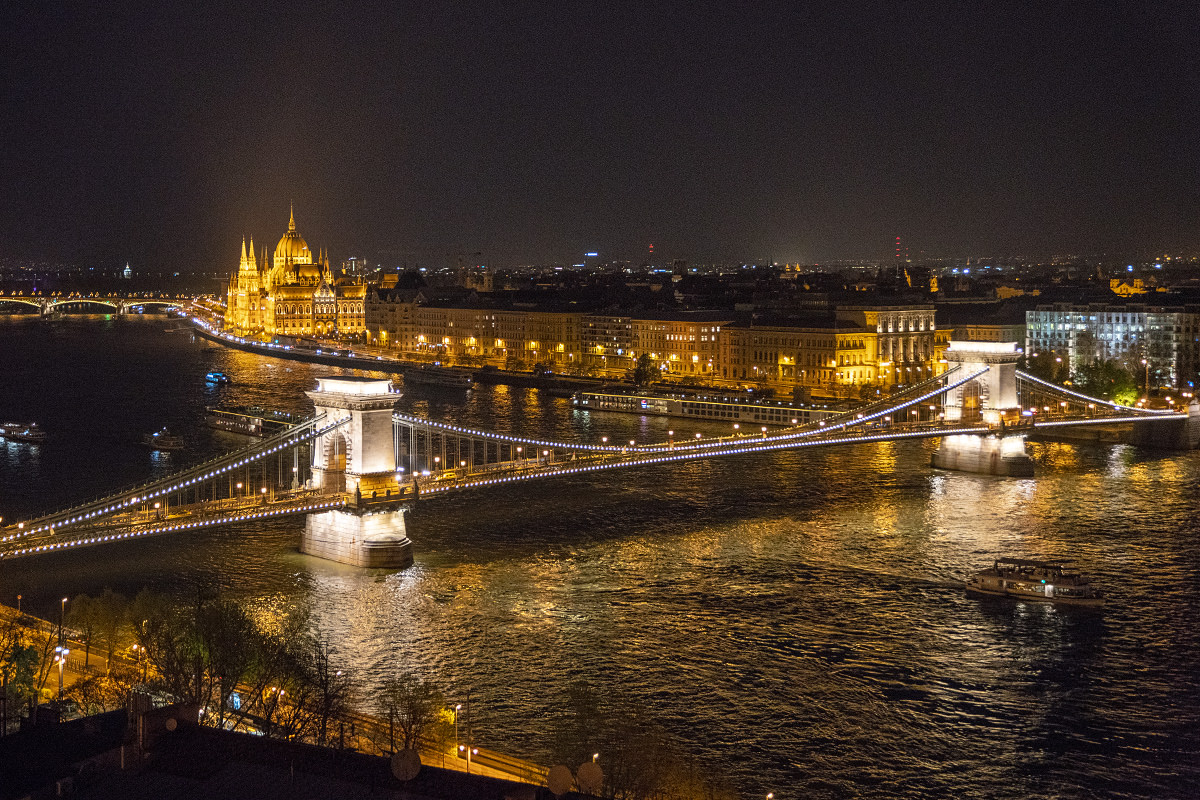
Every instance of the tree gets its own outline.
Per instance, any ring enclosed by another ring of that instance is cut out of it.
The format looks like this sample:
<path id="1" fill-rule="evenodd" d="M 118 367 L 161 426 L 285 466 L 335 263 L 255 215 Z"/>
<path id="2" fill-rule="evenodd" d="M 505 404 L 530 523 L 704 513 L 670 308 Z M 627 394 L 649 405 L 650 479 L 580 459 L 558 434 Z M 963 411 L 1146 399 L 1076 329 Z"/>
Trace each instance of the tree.
<path id="1" fill-rule="evenodd" d="M 351 687 L 349 678 L 341 669 L 336 669 L 331 660 L 328 641 L 320 637 L 310 640 L 307 654 L 309 671 L 308 676 L 313 683 L 317 729 L 317 744 L 323 746 L 327 744 L 330 722 L 342 720 L 350 709 L 351 703 Z"/>
<path id="2" fill-rule="evenodd" d="M 373 699 L 373 707 L 389 721 L 389 731 L 399 730 L 402 749 L 416 749 L 421 739 L 435 735 L 442 720 L 442 711 L 445 705 L 444 695 L 438 687 L 410 673 L 404 672 L 389 679 L 377 690 Z M 394 752 L 396 748 L 394 732 L 389 734 L 389 744 Z"/>
<path id="3" fill-rule="evenodd" d="M 247 680 L 255 660 L 259 636 L 257 629 L 242 607 L 226 600 L 218 600 L 204 605 L 198 613 L 196 631 L 199 648 L 203 654 L 207 681 L 201 694 L 217 707 L 217 725 L 224 728 L 228 712 L 232 709 L 231 698 L 238 687 Z"/>
<path id="4" fill-rule="evenodd" d="M 555 760 L 572 767 L 591 760 L 593 753 L 601 753 L 604 775 L 602 796 L 622 800 L 687 800 L 697 797 L 714 798 L 733 797 L 732 793 L 723 786 L 720 778 L 702 770 L 696 762 L 680 755 L 679 749 L 665 730 L 647 718 L 640 706 L 618 695 L 602 696 L 584 682 L 577 682 L 568 689 L 566 718 L 559 729 L 554 754 Z"/>
<path id="5" fill-rule="evenodd" d="M 71 602 L 65 618 L 65 623 L 78 632 L 85 646 L 85 667 L 90 666 L 90 649 L 98 627 L 97 600 L 86 594 L 79 594 Z"/>
<path id="6" fill-rule="evenodd" d="M 649 354 L 643 353 L 638 358 L 630 376 L 631 381 L 639 388 L 644 389 L 648 387 L 659 378 L 660 373 Z"/>
<path id="7" fill-rule="evenodd" d="M 1061 384 L 1070 377 L 1069 359 L 1066 353 L 1059 353 L 1047 350 L 1035 354 L 1023 356 L 1019 367 L 1034 376 L 1053 383 Z"/>
<path id="8" fill-rule="evenodd" d="M 27 641 L 25 628 L 13 617 L 0 624 L 0 701 L 3 705 L 5 721 L 14 717 L 17 709 L 27 701 L 35 697 L 38 689 L 42 655 L 37 647 Z"/>
<path id="9" fill-rule="evenodd" d="M 109 588 L 105 588 L 94 604 L 96 632 L 98 639 L 103 643 L 106 662 L 110 664 L 116 651 L 129 641 L 132 635 L 128 628 L 130 608 L 130 602 L 123 596 L 114 592 Z"/>
<path id="10" fill-rule="evenodd" d="M 1074 385 L 1081 393 L 1110 400 L 1125 405 L 1129 405 L 1136 401 L 1138 393 L 1136 378 L 1116 360 L 1102 360 L 1097 358 L 1087 363 L 1080 364 L 1072 377 Z"/>

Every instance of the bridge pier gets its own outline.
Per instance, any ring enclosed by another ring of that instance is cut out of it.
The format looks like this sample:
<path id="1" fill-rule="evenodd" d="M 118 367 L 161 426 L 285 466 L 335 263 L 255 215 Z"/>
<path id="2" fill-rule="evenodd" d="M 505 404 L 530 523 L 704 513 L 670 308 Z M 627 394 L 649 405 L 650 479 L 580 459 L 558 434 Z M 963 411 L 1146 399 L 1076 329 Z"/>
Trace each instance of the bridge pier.
<path id="1" fill-rule="evenodd" d="M 390 381 L 364 377 L 342 376 L 318 379 L 318 389 L 307 393 L 319 414 L 323 414 L 330 423 L 345 418 L 345 424 L 318 437 L 312 445 L 312 485 L 329 493 L 345 493 L 348 497 L 348 509 L 332 510 L 308 515 L 300 549 L 304 553 L 360 567 L 403 568 L 412 564 L 412 544 L 406 535 L 403 506 L 397 507 L 391 498 L 399 499 L 400 488 L 397 484 L 392 412 L 397 396 L 389 391 Z"/>
<path id="2" fill-rule="evenodd" d="M 932 458 L 932 465 L 937 468 L 1007 477 L 1032 477 L 1034 473 L 1034 464 L 1025 451 L 1024 435 L 1012 435 L 1006 436 L 992 435 L 958 434 L 944 437 Z"/>
<path id="3" fill-rule="evenodd" d="M 966 342 L 952 341 L 946 353 L 947 362 L 958 365 L 967 374 L 984 373 L 949 392 L 944 403 L 946 421 L 973 423 L 1003 428 L 1006 422 L 1011 425 L 1021 419 L 1016 385 L 1016 364 L 1019 358 L 1015 343 Z M 1025 451 L 1025 439 L 1022 434 L 996 435 L 962 434 L 945 436 L 932 458 L 932 465 L 938 468 L 1009 477 L 1031 477 L 1034 473 L 1033 463 Z"/>
<path id="4" fill-rule="evenodd" d="M 308 514 L 300 548 L 303 553 L 349 565 L 368 568 L 402 569 L 413 564 L 412 542 L 407 538 L 404 517 L 407 506 L 380 511 L 358 510 L 333 510 Z"/>
<path id="5" fill-rule="evenodd" d="M 1174 450 L 1191 450 L 1200 449 L 1200 404 L 1193 402 L 1187 407 L 1187 415 L 1179 414 L 1177 419 L 1170 422 L 1137 422 L 1133 423 L 1129 442 L 1137 446 L 1155 449 Z"/>

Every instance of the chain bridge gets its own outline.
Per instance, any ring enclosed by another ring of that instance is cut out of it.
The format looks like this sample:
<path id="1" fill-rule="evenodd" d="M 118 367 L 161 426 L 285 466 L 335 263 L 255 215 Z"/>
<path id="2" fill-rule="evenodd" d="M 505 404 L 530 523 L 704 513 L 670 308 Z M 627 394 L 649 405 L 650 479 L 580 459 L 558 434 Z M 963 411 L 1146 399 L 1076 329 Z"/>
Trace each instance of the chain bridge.
<path id="1" fill-rule="evenodd" d="M 27 306 L 37 309 L 42 316 L 49 317 L 71 306 L 93 305 L 111 308 L 118 316 L 125 315 L 133 308 L 150 306 L 163 310 L 182 307 L 190 301 L 186 298 L 173 298 L 112 295 L 68 294 L 70 295 L 0 295 L 0 304 L 9 303 Z"/>
<path id="2" fill-rule="evenodd" d="M 1137 442 L 1158 447 L 1195 448 L 1200 441 L 1200 406 L 1163 411 L 1127 407 L 1077 393 L 1016 370 L 1016 344 L 953 343 L 947 352 L 948 372 L 881 400 L 816 422 L 722 436 L 669 436 L 666 441 L 558 441 L 482 430 L 395 412 L 396 396 L 387 380 L 358 377 L 323 377 L 309 394 L 315 413 L 305 421 L 256 444 L 152 482 L 0 529 L 0 560 L 10 560 L 207 527 L 291 515 L 306 515 L 301 551 L 357 566 L 398 568 L 413 561 L 403 515 L 413 504 L 429 498 L 503 484 L 574 476 L 603 470 L 675 463 L 694 459 L 750 455 L 778 450 L 919 438 L 941 438 L 932 462 L 937 467 L 996 475 L 1031 476 L 1034 468 L 1023 447 L 1028 434 L 1064 427 L 1132 424 Z"/>

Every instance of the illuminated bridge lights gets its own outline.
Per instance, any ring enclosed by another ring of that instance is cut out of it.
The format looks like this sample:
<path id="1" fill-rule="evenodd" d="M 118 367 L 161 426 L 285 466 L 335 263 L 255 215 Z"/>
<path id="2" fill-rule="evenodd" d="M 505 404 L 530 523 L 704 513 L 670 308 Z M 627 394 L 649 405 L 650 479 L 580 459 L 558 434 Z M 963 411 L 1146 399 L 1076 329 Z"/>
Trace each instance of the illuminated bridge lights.
<path id="1" fill-rule="evenodd" d="M 49 515 L 38 520 L 29 521 L 31 526 L 12 536 L 25 537 L 49 531 L 56 525 L 69 525 L 158 497 L 162 497 L 204 480 L 219 476 L 297 444 L 316 438 L 349 422 L 349 418 L 343 418 L 321 428 L 316 428 L 324 417 L 315 417 L 277 435 L 272 439 L 254 446 L 252 456 L 247 457 L 244 450 L 215 459 L 188 469 L 177 475 L 166 478 L 156 484 L 149 484 L 136 488 L 137 494 L 106 498 Z M 175 483 L 164 484 L 165 480 Z"/>
<path id="2" fill-rule="evenodd" d="M 891 417 L 984 375 L 985 369 L 950 382 L 954 370 L 912 388 L 920 392 L 933 383 L 935 387 L 914 398 L 869 412 L 859 408 L 829 419 L 768 434 L 708 438 L 656 444 L 596 445 L 553 441 L 493 433 L 393 412 L 393 421 L 490 442 L 591 453 L 593 457 L 547 464 L 536 458 L 520 457 L 496 464 L 493 474 L 424 487 L 420 494 L 432 494 L 624 467 L 672 463 L 708 457 L 748 454 L 801 447 L 939 437 L 952 434 L 995 435 L 987 426 L 920 422 L 915 430 L 898 418 L 894 425 Z M 106 499 L 34 521 L 28 530 L 23 522 L 0 543 L 39 534 L 62 537 L 64 528 L 170 494 L 225 474 L 290 447 L 318 437 L 347 423 L 350 417 L 344 417 L 318 429 L 321 418 L 310 420 L 247 452 L 241 451 L 216 459 L 158 483 L 139 487 L 136 494 Z M 256 510 L 139 528 L 122 533 L 102 535 L 86 532 L 79 538 L 34 545 L 1 554 L 0 558 L 50 551 L 168 532 L 341 507 L 348 502 L 340 496 L 325 502 L 284 503 Z M 1107 416 L 1090 413 L 1084 418 L 1046 420 L 1032 419 L 1020 429 L 1177 419 L 1170 410 L 1150 412 L 1090 398 L 1017 372 L 1019 378 L 1040 384 L 1061 394 L 1101 405 L 1123 414 Z M 886 429 L 871 434 L 867 427 L 882 418 L 888 423 Z"/>

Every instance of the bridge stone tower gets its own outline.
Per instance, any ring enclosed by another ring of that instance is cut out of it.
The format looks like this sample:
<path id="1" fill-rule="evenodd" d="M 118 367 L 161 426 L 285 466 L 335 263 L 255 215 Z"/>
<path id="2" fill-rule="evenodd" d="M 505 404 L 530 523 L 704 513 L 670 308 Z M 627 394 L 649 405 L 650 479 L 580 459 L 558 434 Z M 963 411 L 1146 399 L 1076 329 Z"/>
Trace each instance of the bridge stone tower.
<path id="1" fill-rule="evenodd" d="M 1021 418 L 1016 379 L 1016 365 L 1020 356 L 1016 343 L 970 342 L 952 341 L 945 355 L 946 360 L 966 375 L 986 370 L 982 375 L 948 392 L 944 405 L 946 422 L 977 423 L 990 429 L 994 433 L 953 435 L 944 437 L 932 460 L 933 465 L 941 468 L 1003 476 L 1028 477 L 1033 475 L 1033 464 L 1025 451 L 1023 434 L 1005 433 L 1005 426 L 1019 422 Z"/>
<path id="2" fill-rule="evenodd" d="M 346 493 L 348 502 L 347 509 L 327 511 L 308 515 L 300 549 L 305 553 L 357 566 L 395 568 L 412 564 L 412 545 L 406 534 L 404 519 L 406 507 L 389 501 L 394 496 L 399 500 L 393 431 L 392 410 L 396 399 L 387 380 L 352 376 L 319 378 L 317 390 L 305 392 L 314 403 L 317 415 L 325 414 L 327 423 L 349 418 L 347 423 L 314 439 L 311 462 L 313 487 L 329 494 Z"/>

